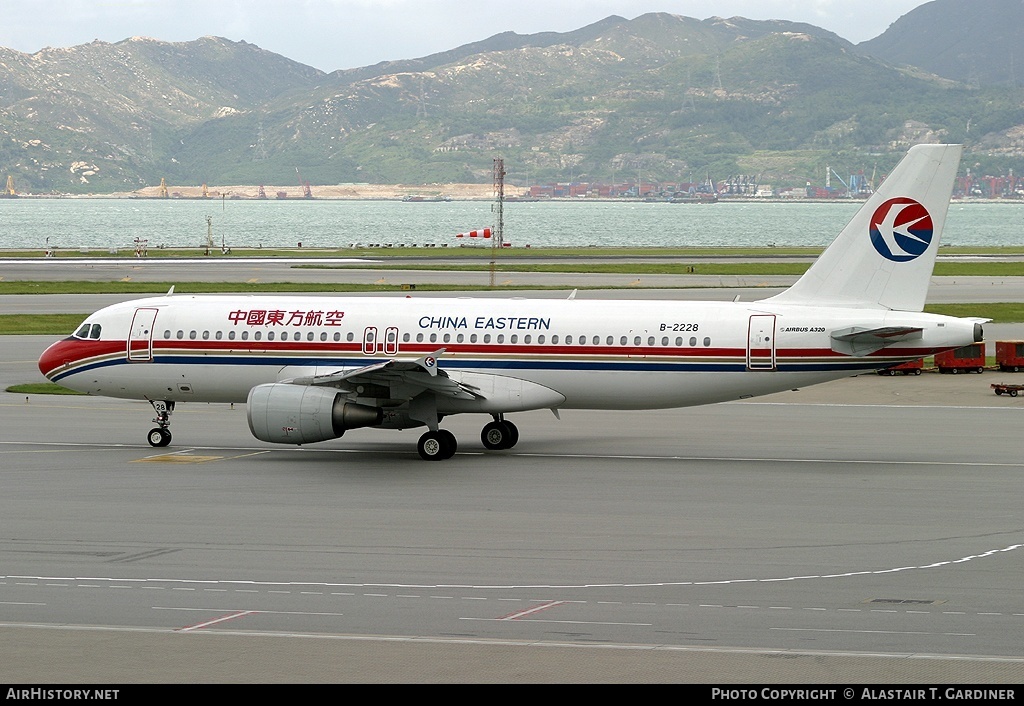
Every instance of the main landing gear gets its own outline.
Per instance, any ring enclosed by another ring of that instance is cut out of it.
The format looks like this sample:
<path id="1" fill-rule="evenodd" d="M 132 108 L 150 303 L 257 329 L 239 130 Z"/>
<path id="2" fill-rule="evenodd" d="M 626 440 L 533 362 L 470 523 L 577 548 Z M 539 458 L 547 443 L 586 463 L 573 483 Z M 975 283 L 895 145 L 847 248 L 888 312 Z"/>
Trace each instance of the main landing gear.
<path id="1" fill-rule="evenodd" d="M 418 453 L 422 459 L 430 461 L 437 461 L 451 458 L 457 450 L 458 443 L 453 433 L 445 429 L 425 432 L 419 439 L 417 446 Z M 497 415 L 493 421 L 485 425 L 481 433 L 481 440 L 485 448 L 489 450 L 503 450 L 512 448 L 517 442 L 519 438 L 518 428 L 511 422 Z"/>
<path id="2" fill-rule="evenodd" d="M 170 417 L 173 412 L 175 403 L 172 401 L 167 401 L 149 400 L 155 411 L 156 416 L 153 420 L 158 426 L 149 431 L 147 438 L 149 444 L 154 447 L 165 447 L 169 445 L 172 437 L 169 429 Z"/>
<path id="3" fill-rule="evenodd" d="M 512 448 L 517 442 L 519 438 L 519 433 L 517 428 L 511 421 L 505 420 L 501 416 L 496 416 L 495 420 L 484 426 L 481 435 L 481 440 L 485 448 L 489 450 L 503 450 Z"/>
<path id="4" fill-rule="evenodd" d="M 417 448 L 419 454 L 422 459 L 430 461 L 436 461 L 451 458 L 457 450 L 457 440 L 453 433 L 443 428 L 436 431 L 429 431 L 423 434 L 418 441 Z"/>

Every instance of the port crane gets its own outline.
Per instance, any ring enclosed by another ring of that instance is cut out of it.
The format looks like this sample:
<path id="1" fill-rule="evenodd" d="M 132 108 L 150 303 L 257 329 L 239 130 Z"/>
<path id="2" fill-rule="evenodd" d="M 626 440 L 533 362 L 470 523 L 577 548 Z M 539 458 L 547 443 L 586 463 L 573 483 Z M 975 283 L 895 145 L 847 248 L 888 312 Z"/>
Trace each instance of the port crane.
<path id="1" fill-rule="evenodd" d="M 300 186 L 303 191 L 303 197 L 307 199 L 312 199 L 311 187 L 308 181 L 303 181 L 300 173 L 298 167 L 295 168 L 297 174 Z"/>

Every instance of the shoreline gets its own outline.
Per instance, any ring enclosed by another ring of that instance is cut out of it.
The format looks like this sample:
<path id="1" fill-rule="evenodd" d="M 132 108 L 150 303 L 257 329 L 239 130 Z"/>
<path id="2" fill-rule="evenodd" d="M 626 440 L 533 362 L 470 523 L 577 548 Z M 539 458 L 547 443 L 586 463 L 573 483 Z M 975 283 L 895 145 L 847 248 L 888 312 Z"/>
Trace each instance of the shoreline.
<path id="1" fill-rule="evenodd" d="M 230 200 L 280 202 L 313 201 L 395 201 L 424 204 L 472 201 L 497 201 L 492 184 L 440 184 L 418 185 L 394 184 L 383 185 L 363 184 L 310 186 L 311 196 L 306 197 L 301 187 L 263 186 L 265 197 L 259 195 L 259 186 L 243 185 L 214 187 L 194 186 L 167 187 L 167 195 L 162 195 L 160 187 L 147 187 L 135 191 L 98 194 L 32 194 L 0 195 L 0 199 L 21 200 L 87 199 L 197 201 L 213 202 Z M 829 198 L 721 195 L 716 202 L 678 202 L 671 205 L 688 206 L 710 206 L 716 203 L 771 203 L 821 203 L 826 204 L 867 202 L 868 196 Z M 504 202 L 511 204 L 530 203 L 670 203 L 669 198 L 633 197 L 548 197 L 532 197 L 519 193 L 504 196 Z M 1024 204 L 1023 198 L 986 198 L 953 196 L 950 204 Z M 523 187 L 510 187 L 521 191 Z"/>

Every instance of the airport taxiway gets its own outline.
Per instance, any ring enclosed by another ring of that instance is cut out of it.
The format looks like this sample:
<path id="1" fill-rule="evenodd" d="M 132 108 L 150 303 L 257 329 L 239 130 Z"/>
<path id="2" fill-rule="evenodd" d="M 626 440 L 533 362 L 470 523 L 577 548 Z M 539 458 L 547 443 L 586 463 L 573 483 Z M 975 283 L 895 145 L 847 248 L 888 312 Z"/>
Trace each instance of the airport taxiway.
<path id="1" fill-rule="evenodd" d="M 94 398 L 4 394 L 0 400 L 3 536 L 0 540 L 0 673 L 12 683 L 329 682 L 1020 683 L 1024 677 L 1023 527 L 1019 510 L 1024 468 L 1019 441 L 1024 398 L 995 397 L 988 385 L 1007 376 L 990 372 L 966 375 L 864 376 L 753 400 L 692 409 L 642 412 L 537 412 L 514 415 L 522 440 L 511 452 L 484 452 L 475 416 L 445 420 L 460 440 L 459 453 L 448 462 L 426 463 L 415 453 L 416 432 L 357 430 L 325 444 L 282 449 L 252 439 L 242 405 L 180 405 L 172 420 L 173 446 L 155 450 L 143 442 L 153 412 L 146 403 Z M 52 337 L 7 337 L 0 374 L 5 384 L 35 380 L 34 357 Z"/>

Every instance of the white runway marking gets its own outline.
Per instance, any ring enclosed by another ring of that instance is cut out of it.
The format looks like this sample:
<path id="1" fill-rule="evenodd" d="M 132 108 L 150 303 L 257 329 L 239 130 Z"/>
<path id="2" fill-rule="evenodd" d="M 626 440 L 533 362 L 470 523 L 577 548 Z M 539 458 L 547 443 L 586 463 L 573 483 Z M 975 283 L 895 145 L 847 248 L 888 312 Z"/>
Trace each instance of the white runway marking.
<path id="1" fill-rule="evenodd" d="M 392 583 L 334 583 L 297 581 L 291 582 L 268 582 L 252 580 L 210 580 L 159 578 L 133 578 L 29 576 L 14 575 L 0 576 L 0 581 L 12 581 L 19 585 L 32 585 L 30 581 L 40 582 L 69 581 L 83 586 L 127 588 L 126 584 L 142 587 L 153 583 L 170 584 L 177 590 L 194 590 L 215 586 L 242 587 L 262 587 L 273 593 L 282 593 L 302 589 L 312 589 L 363 588 L 407 590 L 411 589 L 484 590 L 564 589 L 617 588 L 641 588 L 683 586 L 712 586 L 748 583 L 767 583 L 846 578 L 857 576 L 884 575 L 912 571 L 933 569 L 976 561 L 1024 548 L 1024 542 L 957 558 L 925 564 L 870 570 L 851 571 L 827 574 L 806 574 L 776 577 L 760 577 L 698 581 L 677 581 L 568 584 L 414 584 Z M 106 583 L 81 584 L 86 581 Z M 454 598 L 440 595 L 431 598 Z"/>

